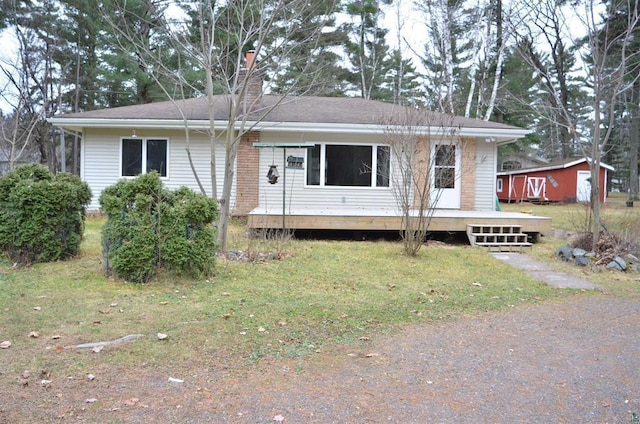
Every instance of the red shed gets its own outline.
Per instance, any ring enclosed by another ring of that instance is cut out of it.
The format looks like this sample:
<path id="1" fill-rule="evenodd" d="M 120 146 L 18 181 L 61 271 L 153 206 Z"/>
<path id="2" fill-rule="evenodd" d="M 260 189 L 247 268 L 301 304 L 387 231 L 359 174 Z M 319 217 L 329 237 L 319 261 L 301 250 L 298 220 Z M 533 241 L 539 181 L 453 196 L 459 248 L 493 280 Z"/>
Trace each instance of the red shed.
<path id="1" fill-rule="evenodd" d="M 551 202 L 588 202 L 590 198 L 591 183 L 589 165 L 591 159 L 579 158 L 550 163 L 544 166 L 535 168 L 511 170 L 497 173 L 496 189 L 498 199 L 507 202 L 522 201 Z M 607 185 L 607 172 L 615 170 L 611 166 L 601 163 L 599 175 L 601 190 L 601 202 L 606 201 Z"/>

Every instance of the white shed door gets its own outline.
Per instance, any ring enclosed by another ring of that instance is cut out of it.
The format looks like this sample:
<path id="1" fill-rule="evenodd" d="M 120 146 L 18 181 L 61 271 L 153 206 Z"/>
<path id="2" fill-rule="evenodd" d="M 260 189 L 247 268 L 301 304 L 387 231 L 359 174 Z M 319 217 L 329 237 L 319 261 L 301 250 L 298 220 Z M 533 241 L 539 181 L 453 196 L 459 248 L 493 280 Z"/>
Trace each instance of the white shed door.
<path id="1" fill-rule="evenodd" d="M 544 200 L 546 192 L 546 177 L 529 177 L 527 181 L 527 195 L 529 199 L 540 199 Z"/>
<path id="2" fill-rule="evenodd" d="M 577 171 L 577 187 L 576 198 L 578 202 L 590 202 L 591 194 L 591 171 Z"/>
<path id="3" fill-rule="evenodd" d="M 454 143 L 440 142 L 432 144 L 431 157 L 433 158 L 431 170 L 431 196 L 430 201 L 431 207 L 437 208 L 456 209 L 460 209 L 461 185 L 460 180 L 461 152 L 460 143 Z"/>

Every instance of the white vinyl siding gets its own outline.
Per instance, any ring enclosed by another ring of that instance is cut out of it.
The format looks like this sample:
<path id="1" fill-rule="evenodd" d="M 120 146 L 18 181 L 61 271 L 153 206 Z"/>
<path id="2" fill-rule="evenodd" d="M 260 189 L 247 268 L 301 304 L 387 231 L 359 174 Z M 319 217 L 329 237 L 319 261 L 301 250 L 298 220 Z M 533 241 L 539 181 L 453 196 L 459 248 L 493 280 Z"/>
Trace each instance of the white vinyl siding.
<path id="1" fill-rule="evenodd" d="M 130 137 L 132 131 L 119 130 L 87 129 L 82 144 L 81 179 L 88 183 L 92 191 L 93 197 L 88 209 L 94 211 L 99 210 L 99 197 L 103 190 L 121 179 L 120 172 L 120 157 L 121 139 Z M 158 139 L 163 138 L 170 140 L 168 158 L 168 177 L 161 179 L 166 188 L 173 189 L 186 186 L 197 192 L 201 192 L 189 164 L 186 148 L 186 143 L 183 131 L 147 131 L 137 130 L 138 137 Z M 193 133 L 190 138 L 190 147 L 192 160 L 201 182 L 209 196 L 211 196 L 210 157 L 209 141 L 207 136 Z M 222 187 L 224 164 L 224 150 L 223 146 L 216 146 L 216 167 L 218 182 L 218 196 L 222 191 Z M 232 209 L 235 202 L 235 181 L 232 188 L 231 205 Z"/>
<path id="2" fill-rule="evenodd" d="M 488 143 L 480 138 L 477 142 L 476 152 L 475 197 L 475 210 L 482 211 L 491 211 L 495 210 L 496 189 L 497 149 L 495 143 Z"/>
<path id="3" fill-rule="evenodd" d="M 392 189 L 388 187 L 326 186 L 305 185 L 306 177 L 307 157 L 305 149 L 288 148 L 285 156 L 305 157 L 305 162 L 301 168 L 286 168 L 286 187 L 284 191 L 286 196 L 286 212 L 291 213 L 313 210 L 318 211 L 358 209 L 397 209 Z M 272 213 L 277 213 L 282 210 L 284 172 L 282 148 L 262 148 L 260 152 L 259 208 L 261 212 Z M 302 140 L 300 134 L 263 132 L 260 141 L 268 143 L 285 142 L 298 143 L 302 141 L 316 143 L 377 145 L 381 142 L 375 135 L 304 134 Z M 277 184 L 269 184 L 266 177 L 269 167 L 276 164 L 280 176 Z M 391 167 L 393 173 L 393 163 Z"/>

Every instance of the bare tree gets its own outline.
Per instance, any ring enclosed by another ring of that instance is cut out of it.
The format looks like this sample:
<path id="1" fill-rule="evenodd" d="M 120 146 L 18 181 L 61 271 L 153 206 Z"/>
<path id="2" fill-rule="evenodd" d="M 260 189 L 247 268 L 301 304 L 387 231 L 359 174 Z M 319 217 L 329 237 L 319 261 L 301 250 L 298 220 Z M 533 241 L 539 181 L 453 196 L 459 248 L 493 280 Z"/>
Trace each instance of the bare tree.
<path id="1" fill-rule="evenodd" d="M 20 119 L 19 114 L 20 106 L 14 108 L 14 112 L 11 116 L 7 117 L 0 115 L 0 151 L 7 160 L 7 171 L 14 169 L 17 164 L 21 162 L 28 162 L 32 157 L 32 148 L 31 139 L 34 131 L 41 120 L 37 117 L 26 118 Z"/>
<path id="2" fill-rule="evenodd" d="M 425 16 L 425 24 L 429 37 L 425 45 L 424 53 L 415 52 L 421 59 L 427 71 L 428 88 L 435 108 L 446 113 L 457 113 L 469 117 L 487 120 L 491 118 L 499 99 L 499 92 L 503 76 L 503 67 L 513 35 L 514 25 L 511 21 L 511 6 L 505 10 L 503 6 L 503 0 L 476 0 L 472 2 L 460 0 L 419 0 L 416 7 Z"/>
<path id="3" fill-rule="evenodd" d="M 586 0 L 571 10 L 563 3 L 545 1 L 532 9 L 532 19 L 528 33 L 521 44 L 523 56 L 535 69 L 548 94 L 550 113 L 545 115 L 551 124 L 558 128 L 563 157 L 569 155 L 572 147 L 590 159 L 591 180 L 591 191 L 589 231 L 592 235 L 594 249 L 598 242 L 602 225 L 600 216 L 602 187 L 599 176 L 602 155 L 609 149 L 616 117 L 615 111 L 623 99 L 622 95 L 633 87 L 639 76 L 638 69 L 629 65 L 637 62 L 638 51 L 630 50 L 639 22 L 638 5 L 635 0 L 612 1 L 604 5 L 594 0 Z M 571 71 L 581 73 L 586 83 L 580 94 L 588 99 L 589 107 L 586 112 L 574 110 L 568 78 Z M 546 60 L 547 54 L 536 49 L 536 42 L 541 40 L 549 46 L 551 61 Z M 573 40 L 569 33 L 579 31 L 580 23 L 586 35 L 583 40 Z M 572 51 L 577 51 L 581 66 L 571 67 L 575 61 Z M 571 32 L 567 26 L 568 21 L 572 22 Z"/>
<path id="4" fill-rule="evenodd" d="M 585 57 L 587 80 L 590 86 L 593 117 L 591 140 L 588 153 L 591 158 L 590 168 L 591 172 L 591 209 L 593 216 L 591 230 L 594 251 L 598 243 L 601 226 L 601 205 L 600 196 L 603 190 L 599 176 L 602 154 L 608 147 L 615 122 L 615 112 L 624 92 L 631 89 L 640 75 L 638 68 L 628 66 L 632 63 L 638 63 L 637 58 L 640 51 L 629 51 L 638 30 L 640 19 L 637 0 L 610 1 L 603 23 L 602 16 L 596 8 L 597 3 L 593 0 L 586 3 L 584 12 L 580 16 L 588 31 Z M 618 16 L 623 13 L 623 26 L 614 26 L 613 17 Z"/>
<path id="5" fill-rule="evenodd" d="M 460 160 L 459 150 L 462 146 L 459 129 L 453 125 L 453 116 L 443 115 L 431 112 L 406 109 L 406 115 L 391 119 L 383 124 L 385 128 L 383 142 L 391 148 L 389 152 L 393 162 L 392 187 L 401 219 L 401 235 L 405 254 L 412 256 L 417 255 L 428 235 L 430 225 L 440 198 L 445 190 L 460 184 L 461 166 L 456 166 L 456 162 Z"/>
<path id="6" fill-rule="evenodd" d="M 220 215 L 218 225 L 218 242 L 221 250 L 227 250 L 227 234 L 235 164 L 238 147 L 244 135 L 253 130 L 273 108 L 277 107 L 291 92 L 304 93 L 304 89 L 293 81 L 280 96 L 278 101 L 266 105 L 262 103 L 262 86 L 255 85 L 267 71 L 274 75 L 295 64 L 301 71 L 298 79 L 310 80 L 307 65 L 309 56 L 314 54 L 314 47 L 333 10 L 333 3 L 321 1 L 287 0 L 240 0 L 217 2 L 210 0 L 185 3 L 185 17 L 158 25 L 157 31 L 162 31 L 173 61 L 169 64 L 165 62 L 167 51 L 161 52 L 140 38 L 133 28 L 123 28 L 116 20 L 110 23 L 127 41 L 129 47 L 133 45 L 157 82 L 182 113 L 181 103 L 186 93 L 203 92 L 208 103 L 211 176 L 212 192 L 220 202 Z M 220 191 L 217 177 L 215 145 L 223 145 L 225 158 Z M 215 127 L 222 111 L 225 115 L 226 128 L 220 130 Z M 188 76 L 194 69 L 200 73 L 201 79 L 190 80 Z M 188 149 L 188 125 L 186 115 L 183 114 Z M 300 49 L 301 45 L 308 45 L 309 49 Z M 118 6 L 124 9 L 124 3 Z M 304 51 L 306 56 L 299 55 Z"/>
<path id="7" fill-rule="evenodd" d="M 40 9 L 35 10 L 30 14 L 18 9 L 16 5 L 11 6 L 9 19 L 17 45 L 17 53 L 14 62 L 4 61 L 0 64 L 0 71 L 8 85 L 2 93 L 3 100 L 13 108 L 12 117 L 14 121 L 12 129 L 4 132 L 3 137 L 8 144 L 14 162 L 34 148 L 38 149 L 40 162 L 47 165 L 52 172 L 58 171 L 58 163 L 56 155 L 55 134 L 46 118 L 53 116 L 57 110 L 58 105 L 55 99 L 59 96 L 59 86 L 55 83 L 60 69 L 53 58 L 58 50 L 56 37 L 52 34 L 55 30 L 48 25 Z"/>
<path id="8" fill-rule="evenodd" d="M 547 120 L 552 149 L 547 155 L 552 159 L 573 157 L 577 149 L 574 137 L 577 115 L 572 104 L 573 97 L 570 76 L 576 69 L 576 59 L 572 52 L 576 43 L 568 25 L 571 20 L 571 12 L 564 3 L 551 0 L 544 0 L 540 2 L 525 2 L 521 19 L 528 24 L 520 26 L 518 30 L 518 46 L 520 54 L 534 69 L 540 82 L 541 96 L 543 103 L 538 105 L 538 112 Z"/>
<path id="9" fill-rule="evenodd" d="M 425 46 L 424 53 L 419 55 L 423 63 L 429 71 L 429 79 L 434 82 L 435 91 L 432 95 L 439 110 L 448 113 L 455 113 L 454 101 L 455 87 L 455 71 L 454 67 L 458 64 L 455 40 L 452 33 L 456 33 L 453 28 L 462 9 L 462 4 L 458 1 L 451 3 L 445 0 L 424 0 L 416 4 L 419 10 L 424 14 L 426 22 L 426 28 L 430 36 L 429 41 Z"/>

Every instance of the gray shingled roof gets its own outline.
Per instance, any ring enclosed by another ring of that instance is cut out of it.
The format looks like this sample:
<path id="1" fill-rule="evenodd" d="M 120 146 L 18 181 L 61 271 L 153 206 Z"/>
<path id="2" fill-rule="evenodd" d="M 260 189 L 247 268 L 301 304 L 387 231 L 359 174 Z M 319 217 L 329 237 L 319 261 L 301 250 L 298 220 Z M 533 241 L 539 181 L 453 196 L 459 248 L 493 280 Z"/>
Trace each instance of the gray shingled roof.
<path id="1" fill-rule="evenodd" d="M 268 111 L 267 115 L 260 118 L 262 122 L 318 123 L 325 124 L 353 124 L 376 125 L 385 123 L 392 117 L 401 118 L 410 109 L 387 103 L 359 98 L 335 97 L 291 96 L 284 99 L 274 108 L 268 110 L 282 98 L 278 96 L 265 95 L 262 99 L 262 111 L 255 111 L 251 118 L 256 118 Z M 174 102 L 168 101 L 67 114 L 58 116 L 56 120 L 71 119 L 84 119 L 93 120 L 97 119 L 122 120 L 136 119 L 163 120 L 182 120 L 181 115 L 178 110 L 178 106 L 183 110 L 187 119 L 194 121 L 207 121 L 209 117 L 206 98 L 203 97 Z M 424 119 L 427 125 L 441 125 L 445 123 L 451 127 L 495 129 L 521 129 L 516 127 L 493 122 L 461 117 L 454 117 L 428 111 L 429 117 Z M 216 120 L 226 121 L 228 116 L 227 95 L 216 96 L 215 105 Z"/>

